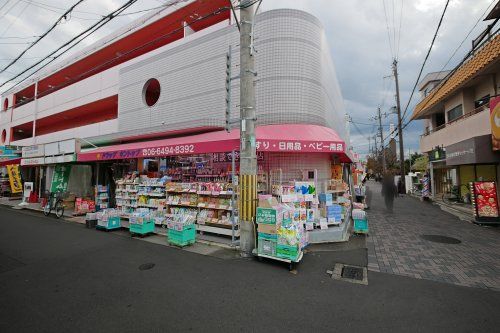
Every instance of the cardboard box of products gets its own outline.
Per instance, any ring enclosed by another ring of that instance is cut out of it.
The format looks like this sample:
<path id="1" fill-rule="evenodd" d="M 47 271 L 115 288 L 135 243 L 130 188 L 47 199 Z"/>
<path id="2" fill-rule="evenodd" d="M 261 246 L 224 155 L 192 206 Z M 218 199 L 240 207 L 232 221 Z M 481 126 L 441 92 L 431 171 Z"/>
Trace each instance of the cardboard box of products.
<path id="1" fill-rule="evenodd" d="M 278 233 L 277 232 L 277 230 L 276 225 L 268 224 L 258 224 L 258 228 L 257 228 L 259 233 L 274 234 Z"/>

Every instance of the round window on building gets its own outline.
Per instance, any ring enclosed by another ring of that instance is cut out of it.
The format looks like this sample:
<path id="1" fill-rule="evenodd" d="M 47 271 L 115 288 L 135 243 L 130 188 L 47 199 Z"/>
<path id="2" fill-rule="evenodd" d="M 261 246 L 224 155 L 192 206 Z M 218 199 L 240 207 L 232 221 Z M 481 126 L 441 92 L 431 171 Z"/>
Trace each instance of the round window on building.
<path id="1" fill-rule="evenodd" d="M 8 107 L 8 98 L 5 98 L 4 100 L 3 107 L 3 111 L 7 111 Z"/>
<path id="2" fill-rule="evenodd" d="M 152 78 L 147 81 L 144 86 L 143 91 L 143 99 L 146 104 L 147 105 L 151 107 L 152 106 L 156 104 L 160 96 L 161 89 L 159 81 L 156 79 Z"/>
<path id="3" fill-rule="evenodd" d="M 6 142 L 6 138 L 7 134 L 6 129 L 3 129 L 2 132 L 1 136 L 2 144 Z"/>

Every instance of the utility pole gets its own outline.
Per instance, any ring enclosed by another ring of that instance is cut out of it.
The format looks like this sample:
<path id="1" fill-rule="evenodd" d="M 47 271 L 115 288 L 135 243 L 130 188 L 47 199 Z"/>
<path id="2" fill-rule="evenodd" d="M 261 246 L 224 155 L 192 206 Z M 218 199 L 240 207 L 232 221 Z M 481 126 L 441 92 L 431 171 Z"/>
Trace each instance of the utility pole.
<path id="1" fill-rule="evenodd" d="M 369 143 L 369 148 L 368 153 L 370 154 L 372 152 L 371 145 L 371 138 L 369 135 L 368 139 Z"/>
<path id="2" fill-rule="evenodd" d="M 256 2 L 253 0 L 240 0 L 240 117 L 241 121 L 240 130 L 240 170 L 239 191 L 240 243 L 241 256 L 250 256 L 255 246 L 255 230 L 253 221 L 255 216 L 257 199 L 257 168 L 256 147 L 255 124 L 256 121 L 254 77 L 256 74 L 254 70 L 253 41 L 253 32 L 254 20 L 256 12 Z"/>
<path id="3" fill-rule="evenodd" d="M 402 189 L 403 193 L 406 193 L 405 186 L 404 178 L 405 174 L 404 157 L 403 131 L 402 125 L 401 110 L 400 101 L 399 84 L 398 80 L 397 61 L 398 60 L 394 59 L 393 64 L 393 74 L 395 79 L 396 95 L 396 103 L 398 119 L 398 130 L 399 142 L 400 164 Z"/>
<path id="4" fill-rule="evenodd" d="M 378 113 L 379 127 L 379 131 L 381 140 L 381 144 L 382 162 L 383 171 L 385 174 L 386 170 L 385 149 L 384 144 L 383 130 L 382 126 L 381 117 L 381 110 L 379 106 L 378 109 Z"/>

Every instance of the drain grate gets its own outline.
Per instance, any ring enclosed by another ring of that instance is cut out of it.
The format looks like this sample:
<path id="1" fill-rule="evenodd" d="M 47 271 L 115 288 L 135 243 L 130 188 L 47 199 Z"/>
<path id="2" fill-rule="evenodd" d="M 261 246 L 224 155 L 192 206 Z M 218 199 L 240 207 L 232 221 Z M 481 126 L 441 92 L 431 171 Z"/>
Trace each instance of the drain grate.
<path id="1" fill-rule="evenodd" d="M 434 235 L 431 234 L 427 235 L 421 235 L 420 237 L 425 240 L 438 243 L 449 244 L 459 244 L 462 242 L 459 239 L 451 237 L 440 235 Z"/>
<path id="2" fill-rule="evenodd" d="M 152 269 L 155 265 L 154 263 L 144 263 L 146 264 L 142 264 L 139 266 L 139 270 L 143 271 L 144 270 L 148 270 Z"/>
<path id="3" fill-rule="evenodd" d="M 359 267 L 348 266 L 344 266 L 341 274 L 342 278 L 344 278 L 362 281 L 363 279 L 363 269 Z"/>
<path id="4" fill-rule="evenodd" d="M 336 263 L 332 270 L 327 270 L 327 274 L 331 275 L 331 278 L 337 280 L 358 284 L 368 285 L 367 267 L 352 266 L 339 263 Z"/>

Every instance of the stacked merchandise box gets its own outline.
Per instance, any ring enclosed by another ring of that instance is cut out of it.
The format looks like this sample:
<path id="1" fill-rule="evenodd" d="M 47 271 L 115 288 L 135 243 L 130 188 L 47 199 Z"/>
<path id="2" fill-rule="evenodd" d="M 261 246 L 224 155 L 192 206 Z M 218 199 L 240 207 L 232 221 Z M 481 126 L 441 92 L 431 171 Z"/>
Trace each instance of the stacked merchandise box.
<path id="1" fill-rule="evenodd" d="M 259 254 L 274 257 L 276 257 L 277 241 L 277 237 L 278 229 L 281 223 L 280 215 L 278 213 L 276 209 L 272 208 L 278 205 L 277 201 L 273 198 L 272 198 L 264 203 L 262 199 L 259 207 L 257 209 L 256 218 L 258 235 L 257 236 L 258 240 L 257 244 L 258 244 L 257 250 Z"/>
<path id="2" fill-rule="evenodd" d="M 100 229 L 109 230 L 117 229 L 121 228 L 121 223 L 119 213 L 117 210 L 113 209 L 105 209 L 96 213 L 97 223 L 97 224 L 96 228 Z"/>
<path id="3" fill-rule="evenodd" d="M 187 245 L 194 244 L 196 240 L 196 226 L 195 228 L 196 215 L 190 214 L 188 212 L 185 214 L 176 214 L 172 216 L 167 222 L 167 239 L 170 244 L 183 247 Z"/>
<path id="4" fill-rule="evenodd" d="M 352 216 L 354 221 L 353 232 L 358 233 L 368 233 L 368 223 L 365 211 L 361 209 L 353 209 L 352 214 Z"/>
<path id="5" fill-rule="evenodd" d="M 131 234 L 137 234 L 144 235 L 149 233 L 153 233 L 155 229 L 155 225 L 154 220 L 148 208 L 139 208 L 129 216 L 129 230 Z"/>
<path id="6" fill-rule="evenodd" d="M 267 197 L 261 196 L 257 210 L 256 220 L 258 225 L 258 243 L 257 254 L 287 260 L 294 262 L 299 261 L 302 249 L 306 244 L 303 220 L 301 218 L 302 208 L 297 208 L 289 204 L 281 204 L 273 197 Z M 302 218 L 306 220 L 306 215 L 304 212 Z"/>

